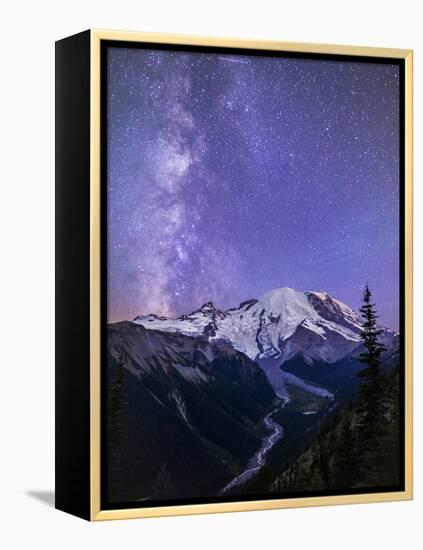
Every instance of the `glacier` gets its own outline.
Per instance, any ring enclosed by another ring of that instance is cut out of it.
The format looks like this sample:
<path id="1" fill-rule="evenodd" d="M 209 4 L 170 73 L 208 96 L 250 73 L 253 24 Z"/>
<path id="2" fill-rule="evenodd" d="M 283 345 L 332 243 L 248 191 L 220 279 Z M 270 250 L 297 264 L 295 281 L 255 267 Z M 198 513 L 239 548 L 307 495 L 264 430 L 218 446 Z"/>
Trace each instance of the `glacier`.
<path id="1" fill-rule="evenodd" d="M 300 352 L 306 361 L 316 360 L 332 363 L 352 353 L 360 347 L 361 343 L 360 335 L 362 327 L 359 315 L 350 307 L 325 292 L 306 291 L 302 292 L 286 287 L 269 291 L 257 299 L 251 299 L 243 302 L 237 307 L 222 311 L 216 308 L 212 302 L 205 303 L 200 309 L 174 319 L 152 314 L 136 316 L 132 322 L 143 325 L 147 329 L 180 333 L 191 337 L 206 336 L 210 342 L 225 342 L 231 344 L 235 349 L 244 353 L 251 359 L 277 359 L 280 365 Z M 388 347 L 397 334 L 393 331 L 383 328 L 382 340 Z"/>

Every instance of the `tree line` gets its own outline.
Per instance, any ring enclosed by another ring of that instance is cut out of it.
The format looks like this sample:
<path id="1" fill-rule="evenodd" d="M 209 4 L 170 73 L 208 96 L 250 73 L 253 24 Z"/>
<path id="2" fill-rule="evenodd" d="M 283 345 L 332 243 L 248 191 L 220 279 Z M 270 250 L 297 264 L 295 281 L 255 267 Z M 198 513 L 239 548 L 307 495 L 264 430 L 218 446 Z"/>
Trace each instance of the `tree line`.
<path id="1" fill-rule="evenodd" d="M 278 493 L 309 490 L 342 489 L 399 485 L 400 479 L 400 422 L 399 365 L 387 372 L 383 372 L 381 365 L 381 358 L 385 348 L 379 338 L 382 331 L 377 324 L 377 314 L 370 289 L 366 286 L 360 311 L 363 321 L 363 330 L 360 336 L 365 350 L 358 356 L 364 367 L 358 374 L 360 382 L 357 398 L 320 431 L 318 438 L 306 451 L 285 469 L 271 485 L 271 490 Z"/>

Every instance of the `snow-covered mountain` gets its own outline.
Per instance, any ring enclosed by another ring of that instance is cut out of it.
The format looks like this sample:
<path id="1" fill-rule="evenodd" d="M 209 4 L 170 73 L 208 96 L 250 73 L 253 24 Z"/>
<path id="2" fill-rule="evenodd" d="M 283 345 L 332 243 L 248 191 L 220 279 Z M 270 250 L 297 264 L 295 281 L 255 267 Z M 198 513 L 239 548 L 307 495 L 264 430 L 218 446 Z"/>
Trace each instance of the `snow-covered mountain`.
<path id="1" fill-rule="evenodd" d="M 352 353 L 360 347 L 361 322 L 356 312 L 343 303 L 324 292 L 299 292 L 289 288 L 280 288 L 268 292 L 258 299 L 252 299 L 241 303 L 238 307 L 223 311 L 216 309 L 212 302 L 206 303 L 199 309 L 190 314 L 173 319 L 151 314 L 138 316 L 132 321 L 147 328 L 167 332 L 176 332 L 191 336 L 207 336 L 210 342 L 226 341 L 252 359 L 278 359 L 279 365 L 300 353 L 308 361 L 316 360 L 332 363 Z M 397 339 L 397 333 L 385 328 L 381 338 L 389 350 Z"/>
<path id="2" fill-rule="evenodd" d="M 260 447 L 267 430 L 263 422 L 275 407 L 276 396 L 262 369 L 244 354 L 237 351 L 231 346 L 208 342 L 206 338 L 191 338 L 182 334 L 147 330 L 142 326 L 126 321 L 109 325 L 107 338 L 108 430 L 108 467 L 109 471 L 108 498 L 114 502 L 127 502 L 136 499 L 193 498 L 199 495 L 212 496 L 217 494 Z"/>
<path id="3" fill-rule="evenodd" d="M 133 320 L 110 324 L 107 337 L 108 441 L 114 442 L 108 449 L 110 480 L 107 497 L 114 502 L 127 502 L 135 499 L 192 498 L 199 494 L 213 496 L 252 469 L 254 457 L 262 457 L 270 442 L 275 445 L 274 453 L 285 463 L 284 451 L 301 453 L 311 433 L 353 396 L 359 380 L 356 375 L 363 365 L 356 359 L 362 348 L 360 337 L 362 327 L 359 316 L 350 307 L 323 292 L 301 292 L 281 287 L 258 298 L 242 302 L 238 307 L 222 311 L 209 302 L 190 314 L 173 319 L 152 314 L 138 316 Z M 397 364 L 399 335 L 385 328 L 381 336 L 388 350 L 384 359 L 387 367 Z M 269 420 L 277 409 L 279 415 L 272 425 Z M 278 439 L 278 427 L 283 430 L 283 439 Z M 282 447 L 286 436 L 288 448 Z"/>

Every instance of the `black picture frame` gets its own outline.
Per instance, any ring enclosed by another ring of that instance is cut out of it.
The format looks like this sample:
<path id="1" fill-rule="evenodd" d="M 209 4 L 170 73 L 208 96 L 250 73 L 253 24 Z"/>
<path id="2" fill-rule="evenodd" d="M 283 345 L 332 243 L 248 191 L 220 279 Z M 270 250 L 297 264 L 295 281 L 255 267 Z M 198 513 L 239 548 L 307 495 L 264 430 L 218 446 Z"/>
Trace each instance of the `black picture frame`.
<path id="1" fill-rule="evenodd" d="M 229 43 L 215 39 L 200 41 L 183 37 L 158 37 L 110 31 L 86 31 L 56 43 L 56 507 L 85 519 L 105 519 L 117 517 L 140 517 L 186 513 L 297 506 L 308 500 L 316 504 L 410 499 L 412 495 L 411 460 L 411 291 L 410 280 L 411 258 L 410 238 L 411 202 L 411 52 L 407 50 L 378 50 L 354 48 L 280 44 Z M 108 392 L 106 370 L 107 320 L 107 194 L 105 190 L 108 171 L 107 156 L 107 72 L 106 68 L 107 50 L 112 47 L 215 53 L 224 54 L 396 64 L 400 70 L 400 182 L 400 350 L 401 440 L 399 461 L 402 474 L 400 484 L 393 486 L 301 492 L 210 497 L 172 500 L 167 499 L 142 502 L 109 502 L 107 498 L 107 398 Z M 93 319 L 93 285 L 98 281 L 95 291 L 100 306 Z M 92 351 L 98 346 L 99 362 L 94 365 Z M 93 227 L 98 222 L 98 232 L 93 240 Z M 93 253 L 96 238 L 99 254 Z M 93 111 L 98 115 L 94 128 Z M 93 208 L 98 210 L 98 219 L 93 214 Z M 92 180 L 99 182 L 95 189 Z"/>

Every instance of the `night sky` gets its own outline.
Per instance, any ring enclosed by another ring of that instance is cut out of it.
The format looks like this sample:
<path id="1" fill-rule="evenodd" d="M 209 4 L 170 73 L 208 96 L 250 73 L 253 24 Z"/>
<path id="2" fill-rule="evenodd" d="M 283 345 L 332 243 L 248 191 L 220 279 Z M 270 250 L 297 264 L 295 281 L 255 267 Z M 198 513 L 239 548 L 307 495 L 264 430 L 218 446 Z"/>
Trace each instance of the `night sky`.
<path id="1" fill-rule="evenodd" d="M 108 320 L 132 319 L 136 314 L 154 313 L 175 316 L 193 311 L 210 299 L 223 310 L 278 287 L 326 291 L 357 310 L 366 280 L 371 287 L 383 324 L 398 330 L 399 275 L 399 69 L 397 65 L 195 53 L 116 48 L 109 48 L 108 71 Z"/>

